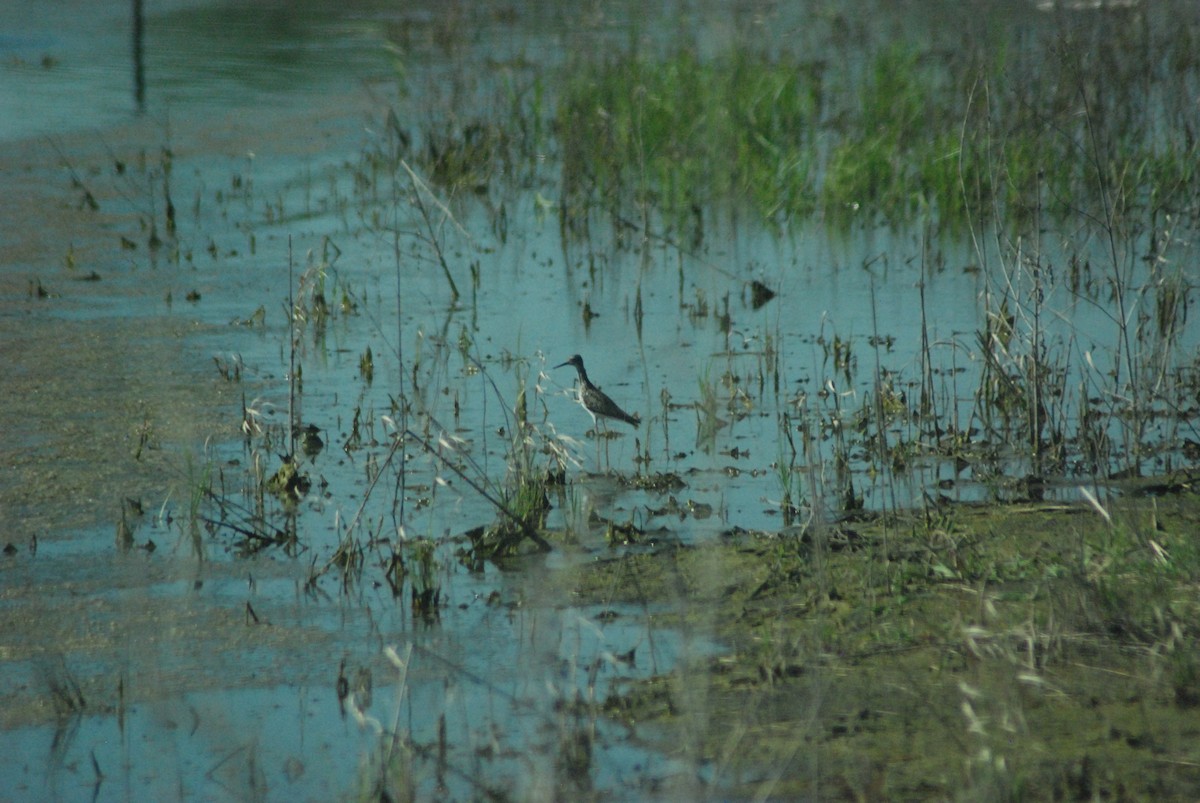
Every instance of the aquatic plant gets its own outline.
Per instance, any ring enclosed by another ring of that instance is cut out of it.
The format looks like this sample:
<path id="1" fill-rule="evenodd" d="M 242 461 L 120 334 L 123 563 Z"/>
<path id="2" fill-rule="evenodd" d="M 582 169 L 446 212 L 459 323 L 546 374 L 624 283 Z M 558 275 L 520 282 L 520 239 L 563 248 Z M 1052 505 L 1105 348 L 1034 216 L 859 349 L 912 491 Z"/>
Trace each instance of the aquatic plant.
<path id="1" fill-rule="evenodd" d="M 721 419 L 716 383 L 712 376 L 712 366 L 707 364 L 698 379 L 699 396 L 694 406 L 696 414 L 696 446 L 710 452 L 714 451 L 717 432 L 728 423 Z"/>
<path id="2" fill-rule="evenodd" d="M 437 544 L 430 539 L 415 539 L 407 544 L 409 556 L 407 561 L 412 576 L 410 593 L 413 614 L 428 617 L 436 616 L 441 600 L 441 585 L 438 574 L 440 568 L 437 556 Z"/>
<path id="3" fill-rule="evenodd" d="M 566 467 L 576 462 L 571 456 L 569 444 L 550 429 L 538 424 L 530 415 L 530 410 L 543 406 L 538 381 L 531 382 L 525 364 L 517 364 L 517 394 L 511 417 L 505 416 L 512 433 L 506 444 L 504 480 L 494 495 L 473 484 L 496 508 L 499 518 L 491 525 L 472 532 L 472 543 L 469 558 L 474 561 L 514 556 L 527 540 L 540 550 L 549 550 L 551 546 L 541 532 L 550 506 L 548 492 L 562 484 Z M 484 474 L 478 481 L 481 486 L 487 479 Z"/>
<path id="4" fill-rule="evenodd" d="M 797 464 L 798 455 L 792 432 L 793 428 L 792 419 L 786 411 L 779 415 L 779 428 L 781 437 L 779 443 L 779 454 L 775 461 L 774 466 L 781 492 L 780 509 L 785 526 L 792 526 L 802 503 L 802 475 Z"/>

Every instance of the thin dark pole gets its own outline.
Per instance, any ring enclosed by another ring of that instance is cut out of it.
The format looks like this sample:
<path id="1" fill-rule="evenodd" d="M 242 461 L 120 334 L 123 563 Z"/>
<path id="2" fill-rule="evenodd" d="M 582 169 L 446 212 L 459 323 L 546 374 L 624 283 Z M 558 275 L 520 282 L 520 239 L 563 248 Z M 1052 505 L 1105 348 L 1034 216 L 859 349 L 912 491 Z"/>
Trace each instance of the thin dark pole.
<path id="1" fill-rule="evenodd" d="M 139 112 L 144 111 L 145 93 L 144 54 L 143 44 L 144 34 L 144 25 L 143 0 L 132 0 L 133 27 L 132 40 L 132 47 L 134 78 L 134 92 L 136 107 Z"/>

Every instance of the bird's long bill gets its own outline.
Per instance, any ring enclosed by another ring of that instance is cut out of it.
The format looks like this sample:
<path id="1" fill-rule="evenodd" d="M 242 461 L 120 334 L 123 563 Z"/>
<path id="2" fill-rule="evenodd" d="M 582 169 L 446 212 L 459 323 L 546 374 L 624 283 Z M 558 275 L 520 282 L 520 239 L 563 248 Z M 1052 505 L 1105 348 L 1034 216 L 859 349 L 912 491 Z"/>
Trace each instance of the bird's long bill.
<path id="1" fill-rule="evenodd" d="M 566 366 L 572 364 L 570 360 L 569 360 L 552 367 L 555 369 Z"/>

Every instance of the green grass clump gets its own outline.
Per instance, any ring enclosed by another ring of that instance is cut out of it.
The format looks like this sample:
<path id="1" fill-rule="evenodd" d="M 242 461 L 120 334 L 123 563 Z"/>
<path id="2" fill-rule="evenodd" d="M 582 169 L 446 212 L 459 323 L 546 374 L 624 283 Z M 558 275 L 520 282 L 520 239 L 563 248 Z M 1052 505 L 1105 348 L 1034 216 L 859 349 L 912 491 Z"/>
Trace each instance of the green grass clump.
<path id="1" fill-rule="evenodd" d="M 570 197 L 595 197 L 618 203 L 631 191 L 638 203 L 654 203 L 678 215 L 728 197 L 746 197 L 766 216 L 813 212 L 816 198 L 812 181 L 812 158 L 822 85 L 820 68 L 742 50 L 704 61 L 691 49 L 682 49 L 661 60 L 635 54 L 574 65 L 562 93 L 557 118 L 563 162 L 564 187 Z"/>

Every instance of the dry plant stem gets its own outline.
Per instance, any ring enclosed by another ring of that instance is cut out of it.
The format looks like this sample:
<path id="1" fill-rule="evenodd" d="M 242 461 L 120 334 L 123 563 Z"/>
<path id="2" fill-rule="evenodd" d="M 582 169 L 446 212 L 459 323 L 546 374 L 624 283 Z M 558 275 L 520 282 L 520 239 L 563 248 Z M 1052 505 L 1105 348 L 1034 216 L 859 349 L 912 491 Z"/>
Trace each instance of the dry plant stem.
<path id="1" fill-rule="evenodd" d="M 358 524 L 367 503 L 371 497 L 375 487 L 384 473 L 383 469 L 389 466 L 397 451 L 404 452 L 400 447 L 405 439 L 399 436 L 394 439 L 382 466 L 376 471 L 363 495 L 358 508 L 345 529 L 347 533 L 352 532 Z M 326 563 L 320 573 L 326 572 L 339 561 L 339 549 Z"/>
<path id="2" fill-rule="evenodd" d="M 827 598 L 830 582 L 826 564 L 827 542 L 827 532 L 824 522 L 828 520 L 825 508 L 825 487 L 815 457 L 819 452 L 810 430 L 806 427 L 801 430 L 802 434 L 801 450 L 804 456 L 804 465 L 811 499 L 808 520 L 805 525 L 812 534 L 812 556 L 820 597 Z M 808 420 L 809 415 L 806 401 L 801 403 L 796 412 L 801 421 Z"/>
<path id="3" fill-rule="evenodd" d="M 400 164 L 408 174 L 413 190 L 413 201 L 419 213 L 426 228 L 428 241 L 434 250 L 436 257 L 450 288 L 453 302 L 459 300 L 460 294 L 442 250 L 438 234 L 429 215 L 429 211 L 423 199 L 424 194 L 429 194 L 433 201 L 444 215 L 444 219 L 450 220 L 461 232 L 465 234 L 448 209 L 434 197 L 428 187 L 405 161 L 401 160 Z"/>
<path id="4" fill-rule="evenodd" d="M 289 454 L 294 460 L 296 453 L 296 439 L 298 426 L 295 415 L 295 404 L 296 384 L 295 379 L 296 345 L 295 322 L 296 315 L 294 293 L 294 268 L 292 239 L 290 235 L 288 239 L 289 303 L 289 368 L 288 377 L 289 383 L 288 406 L 288 432 Z"/>
<path id="5" fill-rule="evenodd" d="M 880 470 L 883 471 L 888 462 L 888 450 L 886 432 L 886 424 L 883 406 L 883 391 L 879 347 L 880 339 L 878 329 L 876 296 L 873 278 L 870 293 L 875 364 L 874 365 L 874 398 L 873 411 L 876 425 L 877 447 Z M 888 484 L 892 508 L 894 512 L 898 510 L 898 503 L 896 498 L 894 482 L 889 479 Z M 892 476 L 891 472 L 887 472 L 888 478 Z"/>
<path id="6" fill-rule="evenodd" d="M 933 377 L 930 347 L 925 289 L 926 261 L 926 238 L 922 236 L 922 258 L 921 262 L 922 278 L 918 285 L 921 320 L 921 384 L 920 411 L 924 422 L 933 421 L 931 434 L 936 443 L 937 437 L 937 423 L 936 406 L 933 387 Z"/>
<path id="7" fill-rule="evenodd" d="M 1129 322 L 1124 283 L 1120 274 L 1120 266 L 1115 230 L 1116 224 L 1111 195 L 1100 155 L 1098 135 L 1093 124 L 1093 119 L 1085 90 L 1080 86 L 1080 96 L 1084 106 L 1085 120 L 1091 142 L 1091 155 L 1097 178 L 1104 215 L 1102 223 L 1105 232 L 1114 274 L 1113 286 L 1118 307 L 1120 340 L 1122 344 L 1135 419 L 1139 422 L 1135 447 L 1140 445 L 1141 420 L 1133 352 L 1129 337 Z"/>
<path id="8" fill-rule="evenodd" d="M 403 321 L 401 253 L 398 220 L 392 227 L 394 264 L 396 287 L 396 349 L 399 383 L 398 393 L 399 405 L 400 429 L 404 430 L 408 429 L 408 403 L 406 395 L 404 360 L 404 342 Z M 396 491 L 392 506 L 393 524 L 399 533 L 406 520 L 407 470 L 406 453 L 401 449 L 400 458 L 400 466 L 396 480 Z M 400 192 L 397 181 L 392 179 L 392 214 L 398 218 L 400 213 Z M 389 136 L 393 136 L 397 129 L 394 114 L 389 111 Z"/>
<path id="9" fill-rule="evenodd" d="M 443 459 L 437 449 L 421 436 L 410 430 L 406 430 L 403 436 L 410 438 L 424 449 L 431 456 L 441 460 L 442 464 L 453 472 L 499 511 L 509 518 L 521 528 L 525 535 L 533 541 L 544 551 L 551 551 L 552 547 L 538 531 L 500 500 L 494 497 L 478 483 L 459 468 L 452 463 Z"/>
<path id="10" fill-rule="evenodd" d="M 1046 402 L 1046 395 L 1043 385 L 1043 377 L 1048 374 L 1047 366 L 1043 364 L 1046 348 L 1043 341 L 1042 310 L 1045 293 L 1043 285 L 1041 232 L 1042 222 L 1042 197 L 1041 182 L 1039 178 L 1037 192 L 1034 233 L 1034 245 L 1035 253 L 1033 259 L 1035 303 L 1033 313 L 1034 317 L 1032 369 L 1034 373 L 1031 389 L 1033 397 L 1029 413 L 1031 446 L 1034 452 L 1036 463 L 1034 472 L 1040 476 L 1044 473 L 1045 444 L 1042 437 L 1043 428 L 1048 424 L 1049 415 L 1044 409 Z"/>
<path id="11" fill-rule="evenodd" d="M 402 700 L 408 693 L 407 682 L 408 670 L 411 664 L 413 646 L 411 642 L 406 645 L 403 657 L 399 656 L 391 646 L 384 651 L 400 673 L 397 698 Z M 395 751 L 399 744 L 401 706 L 397 705 L 396 713 L 391 736 L 384 757 L 383 765 L 385 768 L 390 764 Z"/>

